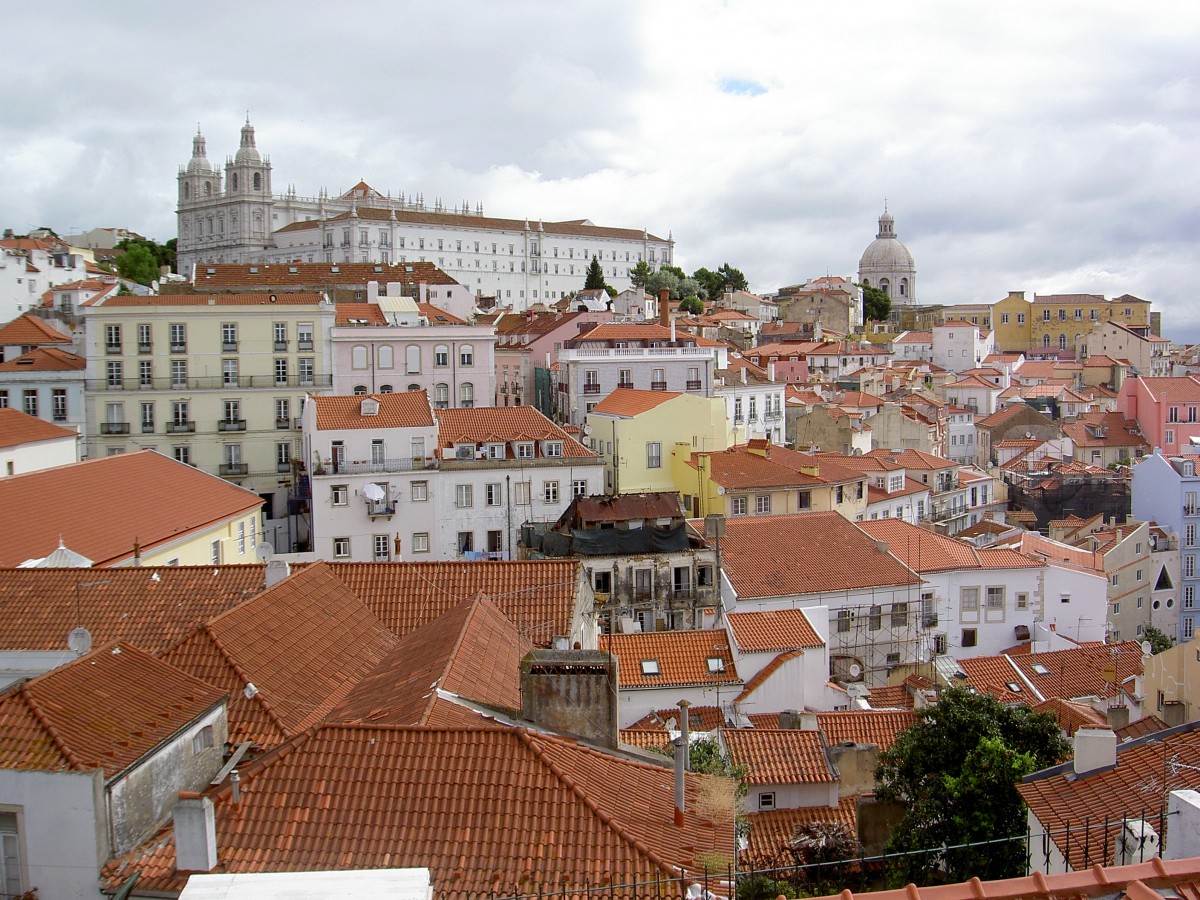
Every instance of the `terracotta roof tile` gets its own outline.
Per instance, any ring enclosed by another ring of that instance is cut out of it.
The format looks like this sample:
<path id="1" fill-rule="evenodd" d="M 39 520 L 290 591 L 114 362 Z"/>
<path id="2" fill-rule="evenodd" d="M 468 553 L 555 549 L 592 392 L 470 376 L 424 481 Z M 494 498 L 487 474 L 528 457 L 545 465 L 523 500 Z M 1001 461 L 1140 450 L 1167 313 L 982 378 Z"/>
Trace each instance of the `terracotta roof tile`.
<path id="1" fill-rule="evenodd" d="M 723 567 L 739 597 L 752 598 L 818 594 L 825 592 L 919 583 L 919 577 L 889 553 L 880 551 L 875 540 L 864 531 L 835 512 L 815 512 L 784 516 L 762 516 L 728 519 L 722 545 Z"/>
<path id="2" fill-rule="evenodd" d="M 1083 645 L 1071 649 L 1013 657 L 1012 661 L 1043 696 L 1070 699 L 1086 697 L 1111 698 L 1122 694 L 1121 684 L 1128 679 L 1143 672 L 1140 642 L 1125 641 L 1111 645 Z"/>
<path id="3" fill-rule="evenodd" d="M 352 326 L 388 326 L 388 320 L 383 310 L 378 304 L 366 302 L 348 302 L 335 304 L 335 325 L 343 327 Z"/>
<path id="4" fill-rule="evenodd" d="M 747 848 L 739 854 L 739 865 L 749 868 L 791 867 L 795 859 L 787 849 L 787 843 L 793 836 L 799 826 L 811 824 L 844 824 L 853 834 L 857 834 L 857 796 L 841 797 L 838 807 L 807 807 L 766 811 L 746 814 L 746 819 L 750 829 Z"/>
<path id="5" fill-rule="evenodd" d="M 100 767 L 108 777 L 120 772 L 222 701 L 222 692 L 128 644 L 113 643 L 18 686 L 0 698 L 0 768 L 85 771 Z"/>
<path id="6" fill-rule="evenodd" d="M 1024 681 L 1011 658 L 1004 656 L 980 656 L 956 659 L 957 667 L 966 675 L 966 683 L 980 693 L 990 694 L 1002 703 L 1008 704 L 1019 703 L 1029 704 L 1039 702 L 1045 698 L 1044 694 L 1039 695 L 1032 692 Z M 956 677 L 955 684 L 962 682 Z"/>
<path id="7" fill-rule="evenodd" d="M 728 613 L 727 622 L 740 652 L 773 651 L 824 647 L 825 643 L 801 609 L 782 609 L 768 611 Z"/>
<path id="8" fill-rule="evenodd" d="M 748 766 L 747 783 L 753 785 L 835 783 L 837 778 L 825 755 L 823 743 L 818 732 L 793 729 L 749 729 L 724 729 L 722 736 L 734 764 Z"/>
<path id="9" fill-rule="evenodd" d="M 592 412 L 625 417 L 635 416 L 655 408 L 676 397 L 681 396 L 680 392 L 654 391 L 631 388 L 620 388 L 611 392 L 607 396 L 597 403 Z"/>
<path id="10" fill-rule="evenodd" d="M 677 706 L 653 711 L 631 725 L 626 730 L 644 732 L 654 731 L 665 733 L 673 722 L 674 730 L 679 728 L 680 710 Z M 689 727 L 691 731 L 708 732 L 724 726 L 724 716 L 717 706 L 691 706 L 689 710 Z"/>
<path id="11" fill-rule="evenodd" d="M 213 619 L 165 653 L 162 658 L 228 693 L 231 742 L 249 739 L 268 747 L 311 726 L 342 702 L 354 685 L 378 664 L 396 640 L 362 602 L 323 564 L 317 563 L 294 574 L 245 603 Z M 258 691 L 247 692 L 247 684 L 253 684 Z"/>
<path id="12" fill-rule="evenodd" d="M 0 566 L 13 567 L 33 558 L 44 558 L 62 541 L 68 548 L 94 561 L 95 567 L 104 567 L 132 558 L 135 541 L 147 550 L 261 507 L 259 495 L 150 450 L 99 458 L 0 479 L 0 507 L 7 512 L 0 522 Z M 74 515 L 82 503 L 96 514 Z"/>
<path id="13" fill-rule="evenodd" d="M 620 687 L 658 687 L 706 684 L 735 684 L 739 682 L 726 632 L 722 630 L 692 630 L 600 635 L 598 641 L 600 650 L 613 654 L 618 659 Z M 710 667 L 708 659 L 718 659 L 721 663 L 715 672 Z"/>
<path id="14" fill-rule="evenodd" d="M 871 707 L 876 710 L 905 709 L 914 709 L 915 701 L 911 693 L 902 685 L 889 685 L 869 688 L 868 697 Z"/>
<path id="15" fill-rule="evenodd" d="M 438 701 L 438 689 L 516 714 L 522 709 L 519 679 L 521 660 L 531 645 L 520 637 L 515 626 L 494 604 L 482 597 L 464 601 L 443 616 L 401 638 L 383 662 L 361 681 L 327 720 L 352 724 L 429 725 Z"/>
<path id="16" fill-rule="evenodd" d="M 274 295 L 276 299 L 272 302 L 266 293 L 174 294 L 150 295 L 116 295 L 103 300 L 103 307 L 126 307 L 143 308 L 199 306 L 251 306 L 255 307 L 272 305 L 305 306 L 315 307 L 325 301 L 325 295 L 318 293 L 281 293 Z"/>
<path id="17" fill-rule="evenodd" d="M 687 773 L 685 787 L 688 816 L 682 830 L 673 824 L 673 770 L 603 753 L 560 738 L 510 728 L 454 729 L 326 725 L 241 768 L 241 799 L 235 811 L 226 788 L 215 795 L 219 872 L 344 870 L 385 867 L 429 867 L 439 900 L 464 900 L 493 893 L 500 897 L 534 889 L 647 881 L 693 867 L 711 852 L 733 857 L 732 803 L 724 809 L 706 799 L 713 795 L 714 779 Z M 174 872 L 174 844 L 169 828 L 139 849 L 106 867 L 102 877 L 108 887 L 116 886 L 134 869 L 140 870 L 139 890 L 178 892 L 188 876 Z"/>
<path id="18" fill-rule="evenodd" d="M 0 372 L 14 372 L 81 371 L 86 368 L 86 359 L 74 353 L 54 347 L 37 348 L 0 364 Z"/>
<path id="19" fill-rule="evenodd" d="M 514 407 L 482 407 L 462 409 L 441 409 L 436 411 L 439 447 L 449 448 L 458 443 L 474 443 L 561 440 L 563 444 L 563 457 L 588 458 L 598 461 L 598 457 L 532 406 Z M 543 456 L 542 447 L 537 445 L 534 453 L 538 459 Z M 514 451 L 510 446 L 505 452 L 513 455 Z"/>
<path id="20" fill-rule="evenodd" d="M 30 314 L 24 314 L 0 327 L 0 346 L 22 346 L 62 344 L 69 345 L 73 342 L 70 336 L 56 329 L 40 318 Z"/>
<path id="21" fill-rule="evenodd" d="M 8 448 L 67 438 L 74 439 L 78 437 L 77 432 L 51 423 L 27 414 L 15 408 L 0 408 L 0 448 Z"/>
<path id="22" fill-rule="evenodd" d="M 1091 707 L 1071 701 L 1053 697 L 1033 706 L 1034 711 L 1047 712 L 1054 716 L 1062 730 L 1070 737 L 1080 728 L 1108 728 L 1108 721 L 1106 717 Z"/>
<path id="23" fill-rule="evenodd" d="M 881 750 L 887 749 L 895 740 L 898 734 L 916 722 L 915 712 L 884 710 L 851 710 L 843 711 L 820 712 L 816 714 L 819 728 L 828 747 L 848 742 L 861 745 L 874 744 Z"/>
<path id="24" fill-rule="evenodd" d="M 555 636 L 572 636 L 582 579 L 582 563 L 576 559 L 533 561 L 426 562 L 398 563 L 331 563 L 328 568 L 362 600 L 393 634 L 402 637 L 443 615 L 460 603 L 483 593 L 515 624 L 520 634 L 535 646 L 550 647 Z"/>
<path id="25" fill-rule="evenodd" d="M 195 289 L 200 292 L 210 288 L 223 289 L 239 288 L 248 289 L 264 289 L 274 286 L 285 288 L 294 287 L 357 285 L 363 286 L 372 281 L 385 285 L 389 283 L 402 283 L 408 286 L 414 286 L 422 283 L 434 285 L 453 284 L 457 282 L 431 262 L 411 262 L 388 264 L 370 263 L 314 263 L 293 262 L 269 264 L 197 264 L 195 270 Z"/>
<path id="26" fill-rule="evenodd" d="M 469 324 L 466 320 L 452 314 L 431 303 L 421 302 L 417 303 L 420 314 L 426 318 L 431 324 L 440 325 L 464 325 Z"/>
<path id="27" fill-rule="evenodd" d="M 380 429 L 433 426 L 435 422 L 427 394 L 424 390 L 389 394 L 312 396 L 308 401 L 316 407 L 316 426 L 318 430 Z M 376 414 L 363 415 L 363 405 L 366 400 L 374 400 L 378 405 Z"/>
<path id="28" fill-rule="evenodd" d="M 1154 715 L 1148 715 L 1115 731 L 1119 741 L 1125 741 L 1167 729 L 1169 727 L 1166 722 Z"/>

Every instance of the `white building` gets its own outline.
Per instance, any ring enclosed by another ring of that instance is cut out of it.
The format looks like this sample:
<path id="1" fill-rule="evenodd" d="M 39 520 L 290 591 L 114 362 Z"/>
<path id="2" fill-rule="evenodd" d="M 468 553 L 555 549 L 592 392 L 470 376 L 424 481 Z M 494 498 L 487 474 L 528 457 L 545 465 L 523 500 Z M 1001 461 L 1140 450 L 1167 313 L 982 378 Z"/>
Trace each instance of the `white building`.
<path id="1" fill-rule="evenodd" d="M 57 240 L 40 238 L 13 238 L 10 231 L 0 242 L 0 321 L 7 321 L 22 313 L 41 306 L 44 292 L 57 285 L 86 279 L 89 274 L 88 264 L 82 255 L 70 252 L 66 245 Z"/>
<path id="2" fill-rule="evenodd" d="M 994 352 L 994 333 L 964 320 L 949 319 L 940 324 L 934 326 L 932 336 L 932 362 L 948 371 L 961 372 L 979 367 L 985 358 Z"/>
<path id="3" fill-rule="evenodd" d="M 311 398 L 303 414 L 303 454 L 311 479 L 313 551 L 318 558 L 340 561 L 511 559 L 525 521 L 556 521 L 574 496 L 603 492 L 604 462 L 530 407 L 432 410 L 425 391 L 357 396 L 320 396 Z"/>
<path id="4" fill-rule="evenodd" d="M 178 173 L 178 269 L 185 272 L 198 262 L 433 262 L 477 295 L 491 296 L 519 311 L 538 301 L 557 300 L 582 287 L 591 258 L 598 258 L 607 282 L 619 290 L 631 287 L 630 272 L 642 260 L 653 270 L 673 262 L 673 242 L 640 229 L 601 227 L 583 218 L 558 222 L 485 217 L 480 206 L 427 204 L 422 195 L 390 197 L 361 182 L 340 196 L 330 196 L 322 189 L 317 197 L 301 197 L 292 188 L 283 194 L 272 194 L 272 165 L 257 149 L 254 129 L 247 118 L 236 155 L 225 162 L 223 174 L 206 156 L 206 140 L 199 132 L 193 139 L 192 159 Z"/>
<path id="5" fill-rule="evenodd" d="M 876 238 L 865 250 L 860 260 L 858 270 L 858 280 L 860 284 L 880 289 L 887 293 L 894 306 L 911 306 L 917 304 L 916 269 L 912 254 L 897 237 L 894 228 L 894 219 L 886 209 L 879 219 L 879 230 Z"/>

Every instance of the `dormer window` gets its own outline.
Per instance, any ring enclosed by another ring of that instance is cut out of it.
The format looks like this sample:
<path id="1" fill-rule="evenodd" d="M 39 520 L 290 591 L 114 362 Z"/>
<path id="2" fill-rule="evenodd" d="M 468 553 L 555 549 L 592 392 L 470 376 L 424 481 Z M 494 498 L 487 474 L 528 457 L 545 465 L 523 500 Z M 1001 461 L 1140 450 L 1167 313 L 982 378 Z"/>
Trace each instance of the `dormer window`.
<path id="1" fill-rule="evenodd" d="M 643 676 L 659 676 L 661 673 L 658 659 L 644 659 L 640 661 L 641 672 Z"/>
<path id="2" fill-rule="evenodd" d="M 559 458 L 563 456 L 563 443 L 560 441 L 547 441 L 544 445 L 544 455 L 548 458 Z"/>
<path id="3" fill-rule="evenodd" d="M 475 444 L 455 444 L 455 458 L 458 460 L 470 460 L 474 458 L 475 452 Z"/>
<path id="4" fill-rule="evenodd" d="M 519 442 L 515 444 L 516 456 L 519 459 L 530 459 L 534 457 L 534 444 L 531 442 Z"/>
<path id="5" fill-rule="evenodd" d="M 493 460 L 501 460 L 505 458 L 505 445 L 501 443 L 491 443 L 486 446 L 487 458 Z"/>

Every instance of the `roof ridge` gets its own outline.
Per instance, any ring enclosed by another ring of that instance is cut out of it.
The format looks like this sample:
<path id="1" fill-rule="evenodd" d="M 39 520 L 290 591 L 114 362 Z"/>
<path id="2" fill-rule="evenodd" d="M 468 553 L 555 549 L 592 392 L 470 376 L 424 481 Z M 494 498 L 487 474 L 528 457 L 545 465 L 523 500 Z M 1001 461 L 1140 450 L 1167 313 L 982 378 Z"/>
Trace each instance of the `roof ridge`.
<path id="1" fill-rule="evenodd" d="M 206 622 L 199 629 L 209 638 L 220 654 L 243 682 L 248 686 L 253 683 L 248 673 L 245 672 L 212 629 L 210 623 Z M 285 735 L 289 734 L 290 730 L 284 723 L 269 701 L 262 695 L 261 691 L 256 691 L 254 695 L 246 699 L 258 702 L 274 725 Z"/>
<path id="2" fill-rule="evenodd" d="M 32 713 L 39 723 L 50 735 L 58 749 L 74 768 L 81 769 L 85 767 L 83 762 L 68 745 L 65 740 L 59 733 L 57 727 L 53 725 L 49 718 L 42 710 L 40 704 L 35 698 L 26 683 L 21 688 L 21 694 Z"/>
<path id="3" fill-rule="evenodd" d="M 477 614 L 479 601 L 489 599 L 483 590 L 479 590 L 474 597 L 465 599 L 461 603 L 470 605 L 449 651 L 445 657 L 440 671 L 432 686 L 434 688 L 429 694 L 418 724 L 426 724 L 438 698 L 437 687 L 444 684 L 451 671 L 466 634 Z"/>
<path id="4" fill-rule="evenodd" d="M 662 859 L 648 846 L 643 842 L 634 838 L 614 817 L 602 810 L 592 798 L 584 793 L 575 780 L 567 773 L 538 746 L 531 731 L 525 728 L 516 729 L 517 735 L 530 751 L 549 769 L 556 779 L 581 801 L 603 824 L 614 832 L 618 838 L 638 852 L 643 854 L 666 872 L 678 874 L 679 868 Z M 581 745 L 575 745 L 581 749 Z"/>

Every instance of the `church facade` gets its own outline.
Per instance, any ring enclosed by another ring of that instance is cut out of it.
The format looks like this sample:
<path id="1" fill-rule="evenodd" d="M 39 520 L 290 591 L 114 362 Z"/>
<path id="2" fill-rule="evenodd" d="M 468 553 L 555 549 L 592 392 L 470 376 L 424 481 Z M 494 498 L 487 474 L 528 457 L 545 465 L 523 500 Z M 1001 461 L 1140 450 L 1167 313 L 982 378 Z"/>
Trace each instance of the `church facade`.
<path id="1" fill-rule="evenodd" d="M 499 304 L 521 310 L 536 302 L 554 301 L 582 287 L 592 256 L 600 261 L 606 281 L 619 291 L 631 287 L 630 271 L 643 260 L 654 270 L 673 263 L 673 239 L 657 237 L 643 229 L 601 227 L 585 219 L 551 222 L 486 217 L 481 207 L 426 205 L 422 195 L 390 197 L 361 182 L 337 197 L 321 190 L 316 197 L 300 197 L 292 186 L 279 195 L 272 192 L 272 162 L 257 149 L 255 131 L 247 118 L 237 152 L 220 169 L 207 159 L 206 139 L 198 132 L 193 138 L 192 158 L 178 173 L 177 254 L 179 272 L 189 277 L 194 267 L 210 263 L 303 262 L 395 264 L 413 261 L 431 262 L 479 296 L 495 297 Z"/>
<path id="2" fill-rule="evenodd" d="M 912 254 L 897 237 L 894 228 L 894 219 L 886 208 L 878 220 L 879 228 L 876 238 L 865 250 L 859 262 L 858 279 L 860 284 L 881 289 L 890 296 L 893 306 L 914 306 L 918 303 L 916 285 L 916 268 Z"/>

